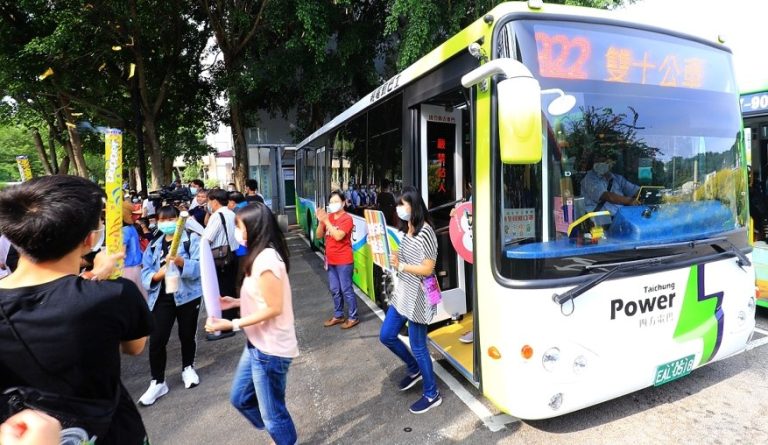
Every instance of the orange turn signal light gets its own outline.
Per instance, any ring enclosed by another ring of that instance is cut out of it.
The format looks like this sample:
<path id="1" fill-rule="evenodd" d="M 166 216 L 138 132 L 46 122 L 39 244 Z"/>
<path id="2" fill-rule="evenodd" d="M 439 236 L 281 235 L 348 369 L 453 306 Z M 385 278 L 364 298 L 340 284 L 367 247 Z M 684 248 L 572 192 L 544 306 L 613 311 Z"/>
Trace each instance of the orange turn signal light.
<path id="1" fill-rule="evenodd" d="M 493 359 L 497 360 L 501 358 L 501 354 L 499 350 L 494 346 L 492 346 L 488 348 L 488 355 Z"/>
<path id="2" fill-rule="evenodd" d="M 533 349 L 532 347 L 528 345 L 524 345 L 521 349 L 521 355 L 525 360 L 530 359 L 533 355 Z"/>

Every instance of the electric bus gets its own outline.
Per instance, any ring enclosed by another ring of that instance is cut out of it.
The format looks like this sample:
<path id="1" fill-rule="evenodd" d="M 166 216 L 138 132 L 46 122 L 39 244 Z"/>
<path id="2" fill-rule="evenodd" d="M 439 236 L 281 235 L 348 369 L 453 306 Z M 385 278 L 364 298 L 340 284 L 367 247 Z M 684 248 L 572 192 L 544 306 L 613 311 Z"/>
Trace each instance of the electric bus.
<path id="1" fill-rule="evenodd" d="M 748 160 L 751 168 L 750 208 L 754 229 L 755 239 L 753 257 L 756 280 L 758 306 L 768 307 L 768 246 L 766 238 L 768 234 L 768 203 L 765 192 L 768 179 L 768 137 L 768 86 L 762 88 L 743 92 L 740 99 L 744 130 L 744 136 Z"/>
<path id="2" fill-rule="evenodd" d="M 354 282 L 367 297 L 383 306 L 397 276 L 374 265 L 366 237 L 365 209 L 383 211 L 389 245 L 395 250 L 401 239 L 393 203 L 403 185 L 416 185 L 428 205 L 438 238 L 439 252 L 435 271 L 444 296 L 428 333 L 432 346 L 501 410 L 522 419 L 550 418 L 685 376 L 697 368 L 743 351 L 753 331 L 756 299 L 748 231 L 747 173 L 737 90 L 730 51 L 718 43 L 651 26 L 621 21 L 608 11 L 512 1 L 500 5 L 358 101 L 301 142 L 296 152 L 296 216 L 314 249 L 323 250 L 323 239 L 315 239 L 315 209 L 326 204 L 330 190 L 341 189 L 353 218 Z M 471 202 L 471 257 L 460 257 L 450 242 L 451 209 L 463 201 Z M 459 341 L 472 332 L 472 343 Z"/>

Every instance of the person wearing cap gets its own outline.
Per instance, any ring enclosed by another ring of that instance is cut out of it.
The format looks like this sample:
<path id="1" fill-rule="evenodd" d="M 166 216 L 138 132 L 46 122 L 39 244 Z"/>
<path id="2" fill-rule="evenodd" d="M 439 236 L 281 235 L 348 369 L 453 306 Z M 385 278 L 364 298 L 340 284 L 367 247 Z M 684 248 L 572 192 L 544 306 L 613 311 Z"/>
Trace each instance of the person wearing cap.
<path id="1" fill-rule="evenodd" d="M 125 249 L 125 255 L 123 271 L 123 277 L 135 283 L 146 300 L 147 297 L 146 291 L 142 285 L 141 278 L 142 251 L 141 246 L 140 233 L 135 224 L 133 218 L 133 207 L 132 203 L 128 201 L 123 201 L 123 224 L 122 228 L 123 236 L 123 242 Z"/>

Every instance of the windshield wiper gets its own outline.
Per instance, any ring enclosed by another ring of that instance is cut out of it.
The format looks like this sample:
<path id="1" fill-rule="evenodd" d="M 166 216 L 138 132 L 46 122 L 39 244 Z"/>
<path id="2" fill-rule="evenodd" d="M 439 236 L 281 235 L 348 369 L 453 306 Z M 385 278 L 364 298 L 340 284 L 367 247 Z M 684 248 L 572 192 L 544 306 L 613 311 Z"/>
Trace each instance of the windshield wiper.
<path id="1" fill-rule="evenodd" d="M 719 243 L 724 244 L 727 248 L 721 252 L 717 252 L 720 254 L 731 254 L 738 258 L 738 264 L 740 267 L 747 266 L 751 266 L 751 262 L 745 254 L 725 237 L 720 237 L 716 238 L 711 238 L 681 242 L 643 246 L 636 247 L 635 250 L 647 250 L 663 248 L 670 248 L 687 246 L 691 248 L 701 245 L 708 245 L 712 247 L 716 250 L 715 246 L 719 247 Z"/>
<path id="2" fill-rule="evenodd" d="M 644 268 L 663 263 L 681 256 L 683 254 L 675 254 L 667 256 L 603 264 L 585 266 L 586 269 L 590 269 L 609 268 L 606 272 L 596 275 L 591 279 L 561 294 L 553 293 L 552 300 L 561 305 L 574 299 L 619 271 L 631 268 Z"/>

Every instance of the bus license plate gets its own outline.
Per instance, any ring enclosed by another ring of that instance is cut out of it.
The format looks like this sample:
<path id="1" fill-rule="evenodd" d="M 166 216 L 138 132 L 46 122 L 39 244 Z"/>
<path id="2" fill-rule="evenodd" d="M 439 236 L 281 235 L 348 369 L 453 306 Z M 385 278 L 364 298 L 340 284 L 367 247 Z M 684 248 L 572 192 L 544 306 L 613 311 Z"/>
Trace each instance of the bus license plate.
<path id="1" fill-rule="evenodd" d="M 659 386 L 661 385 L 688 375 L 693 369 L 695 355 L 689 355 L 689 356 L 658 366 L 655 375 L 654 386 Z"/>

